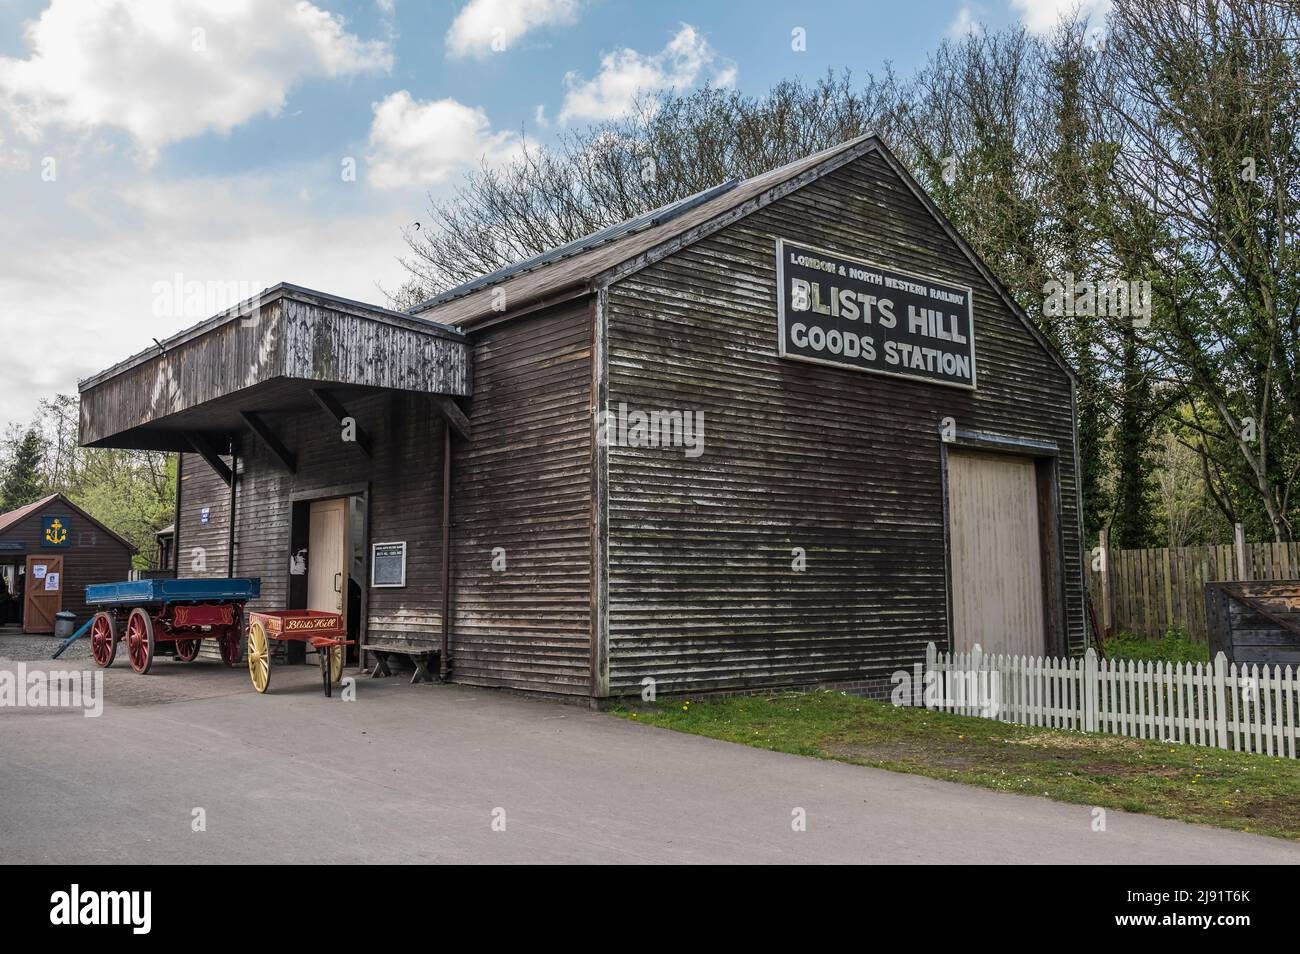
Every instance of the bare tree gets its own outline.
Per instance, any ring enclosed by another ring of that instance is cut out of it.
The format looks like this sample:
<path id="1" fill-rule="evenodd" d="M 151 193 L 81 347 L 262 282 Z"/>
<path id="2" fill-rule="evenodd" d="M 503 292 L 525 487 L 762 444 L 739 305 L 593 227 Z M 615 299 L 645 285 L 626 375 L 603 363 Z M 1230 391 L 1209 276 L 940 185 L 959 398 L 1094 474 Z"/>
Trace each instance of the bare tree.
<path id="1" fill-rule="evenodd" d="M 409 306 L 424 297 L 652 210 L 732 178 L 752 176 L 873 129 L 889 130 L 894 101 L 894 84 L 889 74 L 857 90 L 848 71 L 808 84 L 795 80 L 778 83 L 765 97 L 746 96 L 737 91 L 705 88 L 682 95 L 667 93 L 641 99 L 630 116 L 565 134 L 552 148 L 527 145 L 515 161 L 503 167 L 485 166 L 468 176 L 450 200 L 430 200 L 431 226 L 404 233 L 411 253 L 403 262 L 411 277 L 391 298 L 396 304 Z"/>

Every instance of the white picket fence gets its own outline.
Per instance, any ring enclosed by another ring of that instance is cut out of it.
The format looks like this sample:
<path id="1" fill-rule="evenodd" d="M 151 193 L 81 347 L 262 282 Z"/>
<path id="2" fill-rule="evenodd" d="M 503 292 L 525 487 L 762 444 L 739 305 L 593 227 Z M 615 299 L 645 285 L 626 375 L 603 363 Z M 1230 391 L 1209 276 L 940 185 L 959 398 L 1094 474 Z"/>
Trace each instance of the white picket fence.
<path id="1" fill-rule="evenodd" d="M 939 653 L 933 642 L 928 646 L 924 689 L 926 708 L 1032 726 L 1074 729 L 1296 758 L 1300 734 L 1300 668 L 1229 665 L 1221 652 L 1211 664 L 1099 659 L 1091 648 L 1083 658 L 1032 657 L 985 654 L 976 649 L 968 653 Z"/>

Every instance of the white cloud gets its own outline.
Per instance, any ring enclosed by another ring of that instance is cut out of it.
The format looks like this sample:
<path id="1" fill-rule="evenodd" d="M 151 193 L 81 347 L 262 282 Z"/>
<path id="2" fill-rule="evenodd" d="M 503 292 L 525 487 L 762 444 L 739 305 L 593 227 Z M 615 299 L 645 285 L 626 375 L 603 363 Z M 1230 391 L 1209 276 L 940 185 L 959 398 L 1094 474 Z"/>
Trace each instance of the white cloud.
<path id="1" fill-rule="evenodd" d="M 969 36 L 982 36 L 984 32 L 983 25 L 976 19 L 977 13 L 972 11 L 971 7 L 963 4 L 948 29 L 948 34 L 951 38 L 960 39 Z"/>
<path id="2" fill-rule="evenodd" d="M 345 30 L 342 19 L 303 0 L 107 0 L 93 4 L 70 0 L 56 0 L 26 28 L 27 59 L 0 57 L 0 107 L 8 110 L 17 128 L 36 139 L 51 122 L 86 131 L 107 126 L 125 129 L 151 155 L 164 145 L 209 131 L 226 132 L 259 114 L 278 114 L 292 88 L 305 80 L 391 70 L 392 56 L 387 43 L 362 40 Z"/>
<path id="3" fill-rule="evenodd" d="M 5 268 L 0 271 L 0 337 L 6 352 L 6 372 L 0 376 L 0 423 L 29 420 L 39 398 L 75 391 L 77 381 L 203 319 L 190 311 L 156 313 L 157 283 L 173 284 L 176 275 L 218 290 L 231 286 L 258 291 L 282 280 L 361 300 L 384 303 L 376 283 L 395 289 L 406 275 L 397 258 L 407 252 L 398 227 L 412 211 L 407 202 L 382 203 L 373 195 L 339 183 L 335 165 L 322 162 L 319 167 L 285 170 L 272 176 L 244 175 L 167 182 L 138 176 L 125 162 L 114 173 L 104 170 L 78 192 L 57 184 L 29 185 L 12 177 L 0 179 L 0 246 L 6 250 Z M 305 201 L 289 182 L 319 182 L 319 198 Z"/>
<path id="4" fill-rule="evenodd" d="M 373 106 L 374 114 L 369 136 L 370 147 L 368 181 L 379 189 L 403 188 L 441 183 L 460 170 L 485 158 L 491 162 L 501 162 L 512 156 L 518 145 L 518 137 L 506 132 L 493 132 L 485 111 L 448 99 L 429 101 L 413 100 L 407 90 L 399 90 Z"/>
<path id="5" fill-rule="evenodd" d="M 458 13 L 446 36 L 446 45 L 450 53 L 456 56 L 481 55 L 503 51 L 525 34 L 539 27 L 570 24 L 576 21 L 580 6 L 579 0 L 471 0 Z"/>
<path id="6" fill-rule="evenodd" d="M 1053 30 L 1062 16 L 1070 16 L 1077 8 L 1079 13 L 1085 16 L 1103 16 L 1110 8 L 1110 0 L 1012 0 L 1012 5 L 1019 13 L 1022 21 L 1027 29 L 1036 33 L 1047 33 Z"/>
<path id="7" fill-rule="evenodd" d="M 736 68 L 734 62 L 720 56 L 693 26 L 682 24 L 681 29 L 659 53 L 644 55 L 630 48 L 621 48 L 603 56 L 599 73 L 593 79 L 585 80 L 574 71 L 565 76 L 567 91 L 559 118 L 562 123 L 577 120 L 598 121 L 620 117 L 630 111 L 638 95 L 673 89 L 690 88 L 706 78 L 715 86 L 730 86 L 735 84 Z"/>

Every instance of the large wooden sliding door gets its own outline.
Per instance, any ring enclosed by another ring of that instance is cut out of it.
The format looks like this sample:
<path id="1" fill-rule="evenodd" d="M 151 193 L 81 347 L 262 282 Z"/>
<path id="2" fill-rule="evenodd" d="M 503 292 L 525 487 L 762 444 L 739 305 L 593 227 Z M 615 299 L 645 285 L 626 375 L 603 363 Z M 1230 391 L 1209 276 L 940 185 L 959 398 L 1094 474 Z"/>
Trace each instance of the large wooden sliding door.
<path id="1" fill-rule="evenodd" d="M 1042 539 L 1040 528 L 1036 466 L 1033 458 L 952 450 L 948 456 L 948 470 L 953 650 L 968 651 L 977 643 L 985 652 L 1041 655 L 1046 652 Z"/>

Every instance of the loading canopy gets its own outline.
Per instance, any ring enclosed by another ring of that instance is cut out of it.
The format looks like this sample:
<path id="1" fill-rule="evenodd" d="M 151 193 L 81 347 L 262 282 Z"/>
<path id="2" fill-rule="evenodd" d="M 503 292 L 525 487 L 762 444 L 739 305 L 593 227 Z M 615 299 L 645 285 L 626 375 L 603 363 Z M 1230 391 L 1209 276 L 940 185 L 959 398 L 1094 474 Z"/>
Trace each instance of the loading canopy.
<path id="1" fill-rule="evenodd" d="M 465 398 L 471 393 L 470 356 L 465 334 L 448 326 L 292 285 L 281 284 L 80 383 L 80 441 L 83 446 L 186 451 L 258 428 L 259 413 L 315 409 L 338 410 L 351 395 L 394 389 Z"/>

